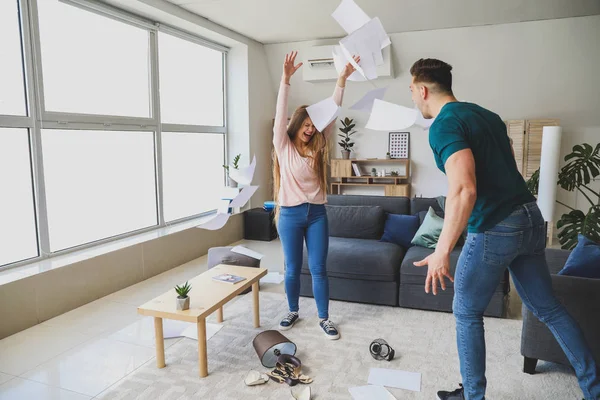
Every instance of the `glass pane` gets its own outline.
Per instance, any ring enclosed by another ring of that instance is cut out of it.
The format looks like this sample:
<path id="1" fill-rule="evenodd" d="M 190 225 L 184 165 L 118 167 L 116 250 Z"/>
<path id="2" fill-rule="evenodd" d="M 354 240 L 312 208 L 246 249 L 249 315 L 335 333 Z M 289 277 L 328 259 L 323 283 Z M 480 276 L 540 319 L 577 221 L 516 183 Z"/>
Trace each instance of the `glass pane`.
<path id="1" fill-rule="evenodd" d="M 42 130 L 42 144 L 48 215 L 50 246 L 52 252 L 151 226 L 157 225 L 157 217 L 154 162 L 154 141 L 152 132 L 91 131 L 72 130 Z"/>
<path id="2" fill-rule="evenodd" d="M 16 262 L 38 256 L 37 237 L 30 157 L 28 130 L 22 129 L 0 128 L 0 188 L 2 188 L 2 195 L 0 195 L 0 219 L 1 223 L 0 236 L 0 265 Z"/>
<path id="3" fill-rule="evenodd" d="M 0 5 L 0 95 L 0 115 L 26 115 L 25 91 L 24 87 L 23 68 L 18 7 L 16 0 L 1 0 Z"/>
<path id="4" fill-rule="evenodd" d="M 224 99 L 223 94 L 223 53 L 167 34 L 159 33 L 159 66 L 161 119 L 163 123 L 168 123 L 213 126 L 223 126 Z"/>
<path id="5" fill-rule="evenodd" d="M 54 0 L 38 1 L 45 102 L 47 111 L 141 117 L 150 117 L 149 52 L 149 33 L 145 30 Z"/>
<path id="6" fill-rule="evenodd" d="M 224 186 L 224 135 L 220 134 L 192 133 L 176 133 L 162 132 L 164 217 L 167 222 L 213 210 L 218 207 L 221 190 Z"/>

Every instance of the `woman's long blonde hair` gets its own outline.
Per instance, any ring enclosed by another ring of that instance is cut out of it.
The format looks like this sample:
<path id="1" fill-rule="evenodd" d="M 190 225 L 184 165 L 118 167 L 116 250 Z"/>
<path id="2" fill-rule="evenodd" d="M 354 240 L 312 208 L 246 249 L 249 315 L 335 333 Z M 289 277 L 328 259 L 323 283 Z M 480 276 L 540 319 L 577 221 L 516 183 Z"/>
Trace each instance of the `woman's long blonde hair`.
<path id="1" fill-rule="evenodd" d="M 329 158 L 328 144 L 326 140 L 325 136 L 322 132 L 316 131 L 309 142 L 306 147 L 308 151 L 306 155 L 310 160 L 311 165 L 316 175 L 319 179 L 319 183 L 322 191 L 327 194 L 327 166 Z M 302 105 L 296 109 L 292 116 L 287 129 L 288 138 L 293 141 L 304 122 L 309 116 L 306 110 L 307 105 Z M 277 155 L 274 148 L 272 152 L 273 164 L 273 198 L 276 204 L 275 221 L 278 221 L 280 209 L 279 202 L 279 195 L 281 175 L 280 174 L 280 167 Z"/>

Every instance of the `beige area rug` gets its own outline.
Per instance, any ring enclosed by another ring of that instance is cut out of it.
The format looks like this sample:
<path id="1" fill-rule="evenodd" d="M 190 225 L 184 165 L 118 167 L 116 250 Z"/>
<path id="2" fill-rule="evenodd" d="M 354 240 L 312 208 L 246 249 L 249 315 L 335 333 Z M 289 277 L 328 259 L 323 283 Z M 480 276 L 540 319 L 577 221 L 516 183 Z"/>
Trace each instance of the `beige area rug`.
<path id="1" fill-rule="evenodd" d="M 437 390 L 453 390 L 460 381 L 453 315 L 445 313 L 332 301 L 330 305 L 330 317 L 340 326 L 341 340 L 328 341 L 317 326 L 316 307 L 313 298 L 300 298 L 300 319 L 293 329 L 283 333 L 298 346 L 297 356 L 303 361 L 303 372 L 315 380 L 311 385 L 314 400 L 351 399 L 348 388 L 367 384 L 370 367 L 389 368 L 422 373 L 421 393 L 398 389 L 387 389 L 398 399 L 435 399 Z M 263 330 L 276 329 L 279 320 L 287 310 L 286 300 L 283 294 L 261 292 L 261 318 L 262 328 L 254 329 L 252 323 L 252 301 L 251 294 L 239 298 L 225 307 L 223 328 L 208 341 L 209 377 L 202 379 L 198 377 L 197 341 L 185 338 L 166 350 L 166 368 L 158 369 L 153 359 L 114 385 L 97 398 L 115 400 L 128 399 L 177 400 L 194 399 L 229 400 L 258 399 L 288 400 L 292 398 L 289 387 L 271 381 L 262 386 L 246 387 L 243 382 L 247 372 L 253 369 L 265 372 L 252 345 L 253 338 Z M 582 399 L 575 376 L 568 368 L 549 363 L 540 363 L 538 370 L 542 372 L 532 376 L 522 373 L 522 358 L 519 353 L 521 321 L 491 318 L 486 318 L 488 399 Z M 397 357 L 391 362 L 373 360 L 367 348 L 374 338 L 384 338 L 395 348 Z"/>

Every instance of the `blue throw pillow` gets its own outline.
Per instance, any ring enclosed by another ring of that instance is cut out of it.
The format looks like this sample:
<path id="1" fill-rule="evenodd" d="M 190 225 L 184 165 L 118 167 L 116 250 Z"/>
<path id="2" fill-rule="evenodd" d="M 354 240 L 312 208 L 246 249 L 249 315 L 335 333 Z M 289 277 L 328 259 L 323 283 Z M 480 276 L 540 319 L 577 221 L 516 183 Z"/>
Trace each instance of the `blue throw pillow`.
<path id="1" fill-rule="evenodd" d="M 569 256 L 563 269 L 557 275 L 564 275 L 600 279 L 600 244 L 592 241 L 580 234 L 578 236 L 578 243 Z"/>
<path id="2" fill-rule="evenodd" d="M 381 237 L 380 241 L 394 243 L 403 247 L 408 248 L 412 246 L 411 241 L 419 228 L 420 221 L 418 216 L 398 214 L 387 214 L 387 218 L 385 224 L 383 236 Z"/>

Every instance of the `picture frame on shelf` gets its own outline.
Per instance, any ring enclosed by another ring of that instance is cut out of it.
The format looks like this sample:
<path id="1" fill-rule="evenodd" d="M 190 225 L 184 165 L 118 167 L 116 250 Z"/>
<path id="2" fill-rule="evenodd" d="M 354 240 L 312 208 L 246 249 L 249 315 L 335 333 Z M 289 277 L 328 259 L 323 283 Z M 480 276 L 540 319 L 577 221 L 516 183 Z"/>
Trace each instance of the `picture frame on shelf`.
<path id="1" fill-rule="evenodd" d="M 410 154 L 410 132 L 390 132 L 389 135 L 388 151 L 391 159 L 408 159 Z"/>

